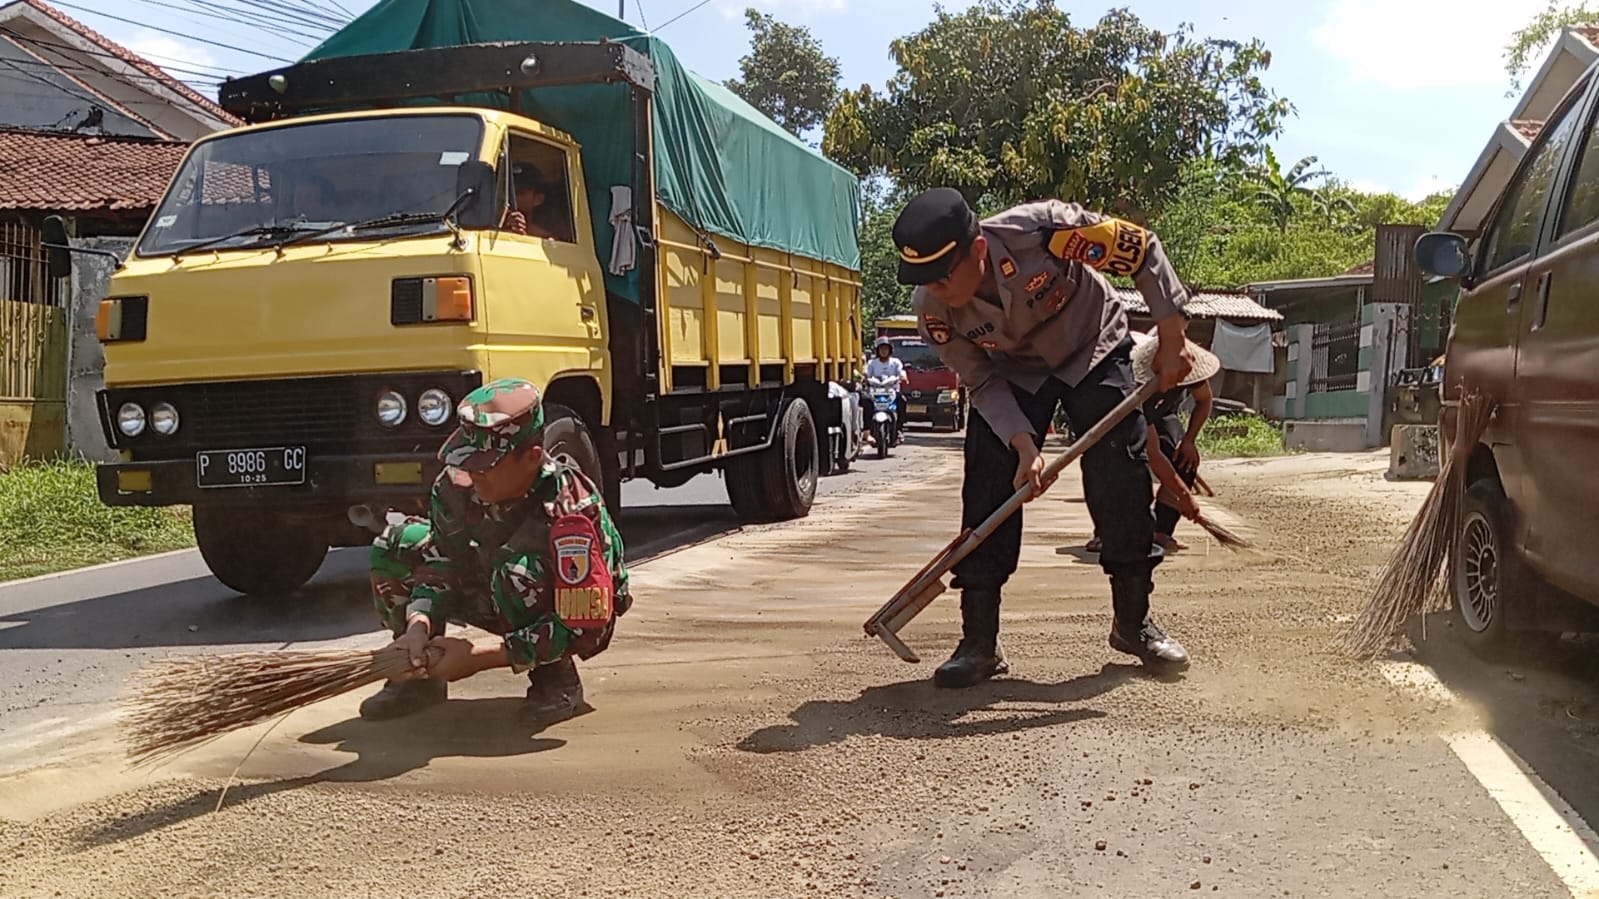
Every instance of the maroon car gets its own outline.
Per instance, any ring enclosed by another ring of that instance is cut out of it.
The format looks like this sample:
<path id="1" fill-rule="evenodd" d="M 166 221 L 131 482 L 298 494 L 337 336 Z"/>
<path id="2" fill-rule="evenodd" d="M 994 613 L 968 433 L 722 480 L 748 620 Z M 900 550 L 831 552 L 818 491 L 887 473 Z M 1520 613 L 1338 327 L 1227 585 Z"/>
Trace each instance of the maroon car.
<path id="1" fill-rule="evenodd" d="M 1484 653 L 1503 647 L 1518 633 L 1593 629 L 1599 602 L 1599 468 L 1589 466 L 1599 460 L 1599 130 L 1599 81 L 1591 68 L 1550 116 L 1472 242 L 1451 233 L 1432 232 L 1418 240 L 1415 256 L 1425 272 L 1460 281 L 1461 291 L 1447 348 L 1443 384 L 1443 435 L 1452 434 L 1460 397 L 1471 390 L 1486 393 L 1498 404 L 1485 436 L 1468 451 L 1465 509 L 1449 563 L 1454 605 L 1468 642 Z"/>

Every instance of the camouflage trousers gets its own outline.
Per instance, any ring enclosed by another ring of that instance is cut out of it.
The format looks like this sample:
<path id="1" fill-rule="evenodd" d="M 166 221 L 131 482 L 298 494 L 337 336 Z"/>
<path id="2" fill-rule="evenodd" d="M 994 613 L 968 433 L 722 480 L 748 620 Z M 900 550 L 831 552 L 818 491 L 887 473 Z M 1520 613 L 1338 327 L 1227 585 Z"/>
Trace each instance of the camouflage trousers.
<path id="1" fill-rule="evenodd" d="M 442 634 L 446 622 L 473 626 L 503 637 L 513 670 L 521 671 L 574 656 L 585 660 L 605 650 L 612 638 L 616 616 L 626 610 L 627 596 L 616 596 L 613 616 L 603 628 L 571 628 L 556 614 L 552 590 L 545 573 L 549 570 L 543 553 L 512 554 L 487 568 L 474 557 L 464 561 L 447 558 L 434 546 L 431 527 L 427 518 L 410 517 L 389 527 L 374 541 L 370 559 L 371 582 L 375 607 L 382 622 L 397 636 L 405 631 L 407 615 L 416 610 L 429 615 L 435 635 Z"/>

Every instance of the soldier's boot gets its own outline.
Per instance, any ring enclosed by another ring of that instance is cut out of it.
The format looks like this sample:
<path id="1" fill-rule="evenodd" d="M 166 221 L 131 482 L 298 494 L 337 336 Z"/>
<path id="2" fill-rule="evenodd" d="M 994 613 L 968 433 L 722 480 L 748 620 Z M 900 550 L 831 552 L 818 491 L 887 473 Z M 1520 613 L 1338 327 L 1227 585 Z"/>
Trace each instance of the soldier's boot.
<path id="1" fill-rule="evenodd" d="M 963 628 L 963 637 L 950 659 L 936 669 L 934 675 L 935 685 L 942 688 L 964 688 L 973 686 L 995 675 L 1007 672 L 1009 667 L 998 641 L 1000 595 L 999 589 L 968 588 L 962 591 L 961 605 Z"/>
<path id="2" fill-rule="evenodd" d="M 558 662 L 539 666 L 529 672 L 530 685 L 519 713 L 520 720 L 527 725 L 544 726 L 568 719 L 588 710 L 583 695 L 583 689 L 573 657 L 567 656 Z"/>
<path id="3" fill-rule="evenodd" d="M 448 692 L 448 682 L 442 679 L 429 678 L 400 681 L 390 681 L 377 693 L 364 700 L 359 707 L 360 717 L 369 720 L 387 720 L 409 715 L 446 701 Z"/>
<path id="4" fill-rule="evenodd" d="M 1180 670 L 1189 666 L 1189 656 L 1180 642 L 1166 633 L 1150 613 L 1150 596 L 1153 590 L 1152 578 L 1148 574 L 1131 576 L 1111 576 L 1114 622 L 1109 638 L 1109 645 L 1117 651 L 1136 656 L 1145 664 L 1163 670 Z"/>

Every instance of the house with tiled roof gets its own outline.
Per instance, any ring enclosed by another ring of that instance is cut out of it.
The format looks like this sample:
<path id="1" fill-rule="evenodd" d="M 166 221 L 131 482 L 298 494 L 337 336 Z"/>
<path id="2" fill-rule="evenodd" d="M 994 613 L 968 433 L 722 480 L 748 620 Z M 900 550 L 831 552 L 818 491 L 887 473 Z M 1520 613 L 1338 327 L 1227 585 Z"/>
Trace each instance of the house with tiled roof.
<path id="1" fill-rule="evenodd" d="M 239 123 L 216 103 L 150 61 L 104 37 L 42 0 L 0 0 L 0 466 L 27 457 L 46 457 L 66 448 L 68 372 L 84 366 L 69 362 L 73 319 L 92 321 L 93 297 L 73 297 L 69 283 L 48 278 L 45 269 L 41 227 L 46 216 L 61 215 L 76 238 L 127 237 L 137 234 L 157 204 L 189 144 L 196 138 Z"/>
<path id="2" fill-rule="evenodd" d="M 1578 26 L 1564 29 L 1540 67 L 1528 82 L 1522 95 L 1508 116 L 1496 126 L 1437 226 L 1470 237 L 1478 233 L 1491 206 L 1505 186 L 1546 119 L 1587 68 L 1599 59 L 1599 28 Z"/>

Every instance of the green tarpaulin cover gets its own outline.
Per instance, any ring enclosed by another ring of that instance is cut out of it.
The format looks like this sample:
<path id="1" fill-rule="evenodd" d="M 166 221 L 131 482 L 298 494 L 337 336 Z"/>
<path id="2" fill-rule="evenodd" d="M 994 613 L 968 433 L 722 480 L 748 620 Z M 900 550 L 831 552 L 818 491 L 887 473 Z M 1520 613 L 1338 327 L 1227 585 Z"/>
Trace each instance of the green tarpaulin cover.
<path id="1" fill-rule="evenodd" d="M 592 41 L 606 38 L 625 43 L 652 59 L 657 79 L 654 115 L 657 190 L 663 204 L 696 228 L 754 245 L 801 254 L 858 270 L 859 183 L 851 173 L 822 156 L 726 89 L 684 69 L 666 43 L 573 0 L 383 0 L 311 51 L 307 60 L 424 48 L 504 41 Z M 528 90 L 522 99 L 529 114 L 572 135 L 581 144 L 596 245 L 604 258 L 612 244 L 610 187 L 630 183 L 631 121 L 627 88 L 618 84 Z M 620 278 L 607 274 L 608 288 L 636 301 L 638 270 Z"/>

